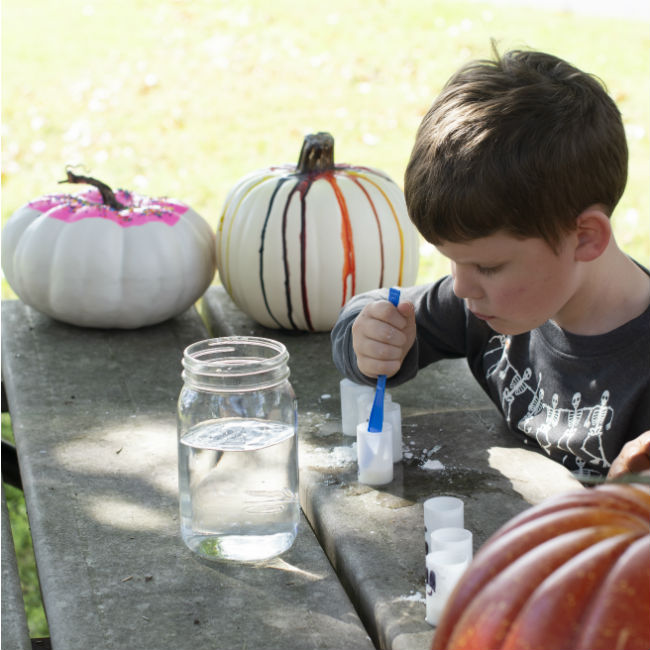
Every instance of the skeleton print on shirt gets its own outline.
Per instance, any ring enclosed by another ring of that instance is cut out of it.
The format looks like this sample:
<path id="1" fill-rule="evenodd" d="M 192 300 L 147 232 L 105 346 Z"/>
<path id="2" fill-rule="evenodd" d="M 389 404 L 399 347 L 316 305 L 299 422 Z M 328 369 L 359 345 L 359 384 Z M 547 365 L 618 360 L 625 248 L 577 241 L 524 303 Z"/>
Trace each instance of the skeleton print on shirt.
<path id="1" fill-rule="evenodd" d="M 496 387 L 501 401 L 501 409 L 509 425 L 515 424 L 516 428 L 536 441 L 550 456 L 566 451 L 565 461 L 573 458 L 577 468 L 588 474 L 585 464 L 607 468 L 610 464 L 606 457 L 603 445 L 603 434 L 611 428 L 614 417 L 614 410 L 610 404 L 610 394 L 608 390 L 602 390 L 597 402 L 588 404 L 579 390 L 569 395 L 562 395 L 547 388 L 541 372 L 536 373 L 532 367 L 517 368 L 511 362 L 508 354 L 512 338 L 505 335 L 495 335 L 489 340 L 484 357 L 486 378 L 489 384 Z M 585 390 L 590 380 L 584 378 Z"/>

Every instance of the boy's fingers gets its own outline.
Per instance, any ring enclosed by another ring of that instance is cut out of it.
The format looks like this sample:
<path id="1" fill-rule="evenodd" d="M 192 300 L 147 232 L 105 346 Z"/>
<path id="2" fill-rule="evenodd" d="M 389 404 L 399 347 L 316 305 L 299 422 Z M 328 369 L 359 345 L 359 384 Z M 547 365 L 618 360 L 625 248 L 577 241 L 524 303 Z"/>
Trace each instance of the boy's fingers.
<path id="1" fill-rule="evenodd" d="M 387 377 L 391 377 L 398 372 L 401 364 L 401 361 L 382 361 L 366 357 L 357 357 L 357 364 L 360 371 L 365 375 L 369 377 L 376 377 L 379 375 L 386 375 Z"/>
<path id="2" fill-rule="evenodd" d="M 616 478 L 628 473 L 637 473 L 650 469 L 650 431 L 647 431 L 636 438 L 626 443 L 623 447 L 620 453 L 614 460 L 608 473 L 608 478 Z"/>
<path id="3" fill-rule="evenodd" d="M 401 315 L 405 317 L 409 321 L 414 319 L 415 311 L 414 304 L 408 301 L 404 301 L 397 305 L 397 309 Z"/>
<path id="4" fill-rule="evenodd" d="M 398 329 L 404 329 L 408 324 L 410 315 L 414 310 L 412 303 L 407 302 L 399 303 L 397 307 L 385 300 L 381 300 L 367 305 L 368 315 L 376 319 L 387 323 Z"/>
<path id="5" fill-rule="evenodd" d="M 361 356 L 381 362 L 388 361 L 401 361 L 402 353 L 402 349 L 398 346 L 391 345 L 383 342 L 370 339 L 363 339 L 353 344 L 356 355 Z"/>
<path id="6" fill-rule="evenodd" d="M 388 301 L 376 301 L 365 306 L 352 325 L 352 343 L 359 369 L 366 375 L 372 377 L 383 374 L 389 377 L 397 373 L 404 357 L 413 343 L 415 326 L 414 309 L 412 304 L 407 302 L 400 303 L 397 308 Z"/>

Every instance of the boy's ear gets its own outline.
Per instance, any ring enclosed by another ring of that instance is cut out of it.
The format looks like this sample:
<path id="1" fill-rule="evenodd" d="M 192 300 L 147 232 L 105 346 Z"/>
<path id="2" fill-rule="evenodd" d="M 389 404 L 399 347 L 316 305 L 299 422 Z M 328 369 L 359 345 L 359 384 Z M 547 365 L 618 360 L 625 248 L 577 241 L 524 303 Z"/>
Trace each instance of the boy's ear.
<path id="1" fill-rule="evenodd" d="M 610 219 L 598 206 L 591 206 L 582 212 L 576 219 L 576 232 L 575 230 L 576 242 L 575 257 L 576 261 L 588 262 L 597 258 L 604 252 L 608 245 L 612 234 Z"/>

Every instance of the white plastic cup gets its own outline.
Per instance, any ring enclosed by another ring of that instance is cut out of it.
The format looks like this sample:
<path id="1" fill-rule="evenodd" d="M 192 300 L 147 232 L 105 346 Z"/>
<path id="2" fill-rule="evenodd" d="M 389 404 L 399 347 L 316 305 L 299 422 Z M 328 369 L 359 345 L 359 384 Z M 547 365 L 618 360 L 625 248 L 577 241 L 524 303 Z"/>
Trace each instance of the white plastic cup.
<path id="1" fill-rule="evenodd" d="M 434 529 L 430 534 L 429 552 L 434 552 L 444 550 L 449 550 L 457 552 L 460 556 L 465 557 L 470 561 L 473 559 L 473 539 L 472 532 L 468 529 L 452 527 Z"/>
<path id="2" fill-rule="evenodd" d="M 381 432 L 368 432 L 368 422 L 363 422 L 358 424 L 356 429 L 357 437 L 358 481 L 364 484 L 375 486 L 390 483 L 393 479 L 392 440 L 392 428 L 389 422 L 384 422 Z"/>
<path id="3" fill-rule="evenodd" d="M 345 378 L 340 381 L 340 391 L 342 430 L 344 435 L 355 436 L 358 422 L 359 422 L 357 401 L 360 395 L 365 395 L 374 396 L 375 388 L 364 384 L 359 384 L 349 379 Z"/>
<path id="4" fill-rule="evenodd" d="M 368 421 L 370 412 L 374 401 L 374 392 L 372 394 L 362 393 L 357 396 L 356 403 L 356 423 L 357 425 Z M 385 394 L 384 403 L 384 407 L 387 400 Z"/>
<path id="5" fill-rule="evenodd" d="M 357 424 L 362 422 L 368 420 L 374 402 L 376 390 L 371 388 L 371 392 L 362 392 L 357 397 Z M 388 391 L 384 391 L 384 411 L 392 402 L 392 394 Z"/>
<path id="6" fill-rule="evenodd" d="M 424 512 L 425 534 L 425 540 L 435 529 L 452 527 L 457 528 L 464 528 L 464 506 L 463 502 L 460 498 L 449 496 L 438 496 L 426 500 L 423 505 Z"/>
<path id="7" fill-rule="evenodd" d="M 401 420 L 401 407 L 399 403 L 391 402 L 385 411 L 385 415 L 391 423 L 393 432 L 392 438 L 393 446 L 393 461 L 394 463 L 402 461 L 402 452 L 403 442 Z"/>
<path id="8" fill-rule="evenodd" d="M 384 421 L 388 421 L 392 427 L 392 439 L 393 463 L 402 461 L 402 445 L 401 406 L 397 403 L 392 401 L 392 395 L 386 391 L 384 399 Z M 374 392 L 370 395 L 362 394 L 357 398 L 358 414 L 358 423 L 367 422 L 374 402 Z"/>
<path id="9" fill-rule="evenodd" d="M 458 550 L 451 550 L 447 549 L 432 552 L 426 555 L 426 569 L 427 573 L 426 584 L 426 608 L 425 621 L 431 625 L 436 626 L 439 622 L 448 599 L 459 580 L 469 565 L 470 560 L 462 555 Z"/>

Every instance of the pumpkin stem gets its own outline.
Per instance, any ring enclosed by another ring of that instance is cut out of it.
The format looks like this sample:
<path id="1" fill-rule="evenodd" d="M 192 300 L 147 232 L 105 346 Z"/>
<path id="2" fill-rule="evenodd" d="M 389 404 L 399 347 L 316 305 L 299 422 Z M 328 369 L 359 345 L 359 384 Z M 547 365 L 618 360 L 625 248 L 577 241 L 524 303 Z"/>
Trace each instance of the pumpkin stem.
<path id="1" fill-rule="evenodd" d="M 112 209 L 118 211 L 125 209 L 127 206 L 123 205 L 117 200 L 113 191 L 108 185 L 94 178 L 75 174 L 68 168 L 66 171 L 67 179 L 58 182 L 63 183 L 88 184 L 98 189 L 101 195 L 103 203 Z"/>
<path id="2" fill-rule="evenodd" d="M 329 170 L 334 168 L 334 139 L 332 135 L 326 132 L 318 132 L 320 133 L 306 135 L 304 139 L 297 167 L 297 172 L 301 174 Z"/>

